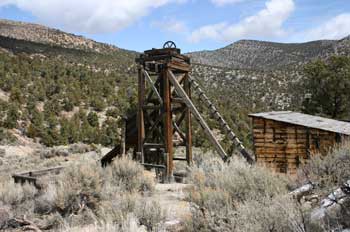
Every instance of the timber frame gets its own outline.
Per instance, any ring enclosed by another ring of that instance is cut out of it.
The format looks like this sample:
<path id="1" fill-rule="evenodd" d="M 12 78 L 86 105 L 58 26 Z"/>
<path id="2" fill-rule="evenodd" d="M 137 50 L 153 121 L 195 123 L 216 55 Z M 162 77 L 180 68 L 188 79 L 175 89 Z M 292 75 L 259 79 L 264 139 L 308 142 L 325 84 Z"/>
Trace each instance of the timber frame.
<path id="1" fill-rule="evenodd" d="M 191 85 L 189 80 L 190 64 L 189 58 L 180 54 L 180 49 L 172 48 L 165 48 L 161 49 L 154 49 L 146 51 L 136 61 L 138 64 L 138 99 L 137 122 L 138 131 L 137 138 L 137 157 L 145 167 L 154 167 L 160 169 L 165 169 L 166 177 L 171 178 L 173 175 L 174 166 L 173 161 L 178 160 L 186 161 L 188 164 L 192 164 L 192 149 L 191 112 L 183 100 L 177 93 L 173 84 L 174 80 L 190 99 L 191 97 Z M 174 157 L 174 146 L 186 146 L 186 158 Z"/>
<path id="2" fill-rule="evenodd" d="M 122 144 L 118 145 L 101 159 L 101 164 L 104 166 L 110 163 L 116 157 L 125 154 L 130 148 L 134 148 L 134 159 L 138 160 L 147 168 L 154 168 L 159 171 L 164 180 L 169 180 L 173 177 L 174 167 L 174 161 L 186 161 L 189 166 L 192 162 L 192 115 L 196 119 L 217 152 L 224 161 L 228 161 L 232 154 L 227 154 L 198 110 L 192 101 L 192 91 L 197 95 L 199 99 L 209 110 L 211 118 L 216 120 L 221 128 L 221 132 L 225 134 L 230 141 L 235 145 L 244 159 L 251 164 L 255 161 L 253 159 L 214 105 L 209 99 L 196 81 L 189 74 L 191 70 L 190 60 L 187 56 L 181 55 L 181 52 L 172 41 L 168 41 L 162 49 L 157 49 L 147 50 L 136 59 L 138 66 L 138 105 L 136 113 L 129 116 L 125 121 L 125 126 L 123 134 Z M 186 150 L 186 157 L 174 157 L 174 151 L 176 146 L 185 146 Z"/>

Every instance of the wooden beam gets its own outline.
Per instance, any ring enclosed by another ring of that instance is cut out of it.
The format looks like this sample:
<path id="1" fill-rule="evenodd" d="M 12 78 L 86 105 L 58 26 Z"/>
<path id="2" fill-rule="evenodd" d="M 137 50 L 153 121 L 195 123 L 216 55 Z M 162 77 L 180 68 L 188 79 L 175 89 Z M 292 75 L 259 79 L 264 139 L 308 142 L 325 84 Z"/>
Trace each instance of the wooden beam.
<path id="1" fill-rule="evenodd" d="M 193 160 L 192 153 L 192 121 L 191 112 L 189 108 L 186 108 L 185 125 L 186 140 L 184 140 L 186 143 L 186 158 L 188 165 L 191 165 Z M 191 99 L 191 84 L 189 80 L 189 76 L 188 73 L 187 73 L 184 80 L 182 81 L 185 83 L 183 83 L 185 91 L 189 98 Z"/>
<path id="2" fill-rule="evenodd" d="M 185 103 L 191 112 L 196 118 L 202 127 L 208 138 L 215 148 L 216 150 L 223 160 L 226 160 L 227 156 L 226 152 L 224 150 L 211 131 L 211 130 L 193 103 L 184 90 L 180 85 L 176 79 L 175 75 L 171 72 L 173 71 L 168 70 L 168 76 L 170 81 L 175 88 L 176 91 L 180 97 L 182 97 Z"/>
<path id="3" fill-rule="evenodd" d="M 145 97 L 145 82 L 143 70 L 143 67 L 139 67 L 138 72 L 138 87 L 139 85 L 138 94 L 138 113 L 137 117 L 138 131 L 138 145 L 137 150 L 141 155 L 141 162 L 144 163 L 144 154 L 143 145 L 145 137 L 144 115 L 143 109 Z"/>
<path id="4" fill-rule="evenodd" d="M 145 77 L 146 81 L 147 80 L 151 87 L 153 91 L 156 95 L 161 105 L 163 104 L 163 101 L 155 85 L 155 84 L 149 75 L 147 71 L 143 69 L 143 73 Z"/>
<path id="5" fill-rule="evenodd" d="M 176 123 L 174 119 L 173 121 L 174 133 L 175 131 L 179 133 L 180 137 L 185 141 L 186 141 L 186 137 L 179 127 Z"/>
<path id="6" fill-rule="evenodd" d="M 169 71 L 168 73 L 166 68 L 163 72 L 163 86 L 164 118 L 164 126 L 166 151 L 164 151 L 168 154 L 167 157 L 167 176 L 169 179 L 172 175 L 173 171 L 173 132 L 172 119 L 171 98 L 171 93 L 170 78 Z"/>

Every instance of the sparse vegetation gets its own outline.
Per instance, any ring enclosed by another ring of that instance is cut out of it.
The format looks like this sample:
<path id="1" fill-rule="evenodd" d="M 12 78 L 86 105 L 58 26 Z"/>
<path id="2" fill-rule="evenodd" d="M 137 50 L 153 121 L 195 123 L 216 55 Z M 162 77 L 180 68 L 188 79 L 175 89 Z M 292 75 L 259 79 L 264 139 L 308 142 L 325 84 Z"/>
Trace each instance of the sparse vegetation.
<path id="1" fill-rule="evenodd" d="M 113 146 L 119 142 L 123 115 L 135 111 L 137 94 L 136 67 L 134 63 L 135 53 L 39 26 L 30 25 L 29 40 L 24 40 L 18 35 L 11 38 L 0 36 L 0 145 L 33 143 L 33 151 L 27 155 L 12 153 L 0 148 L 0 230 L 13 230 L 30 228 L 53 231 L 163 231 L 165 215 L 158 199 L 152 198 L 155 190 L 154 177 L 145 172 L 141 165 L 125 157 L 116 160 L 107 168 L 100 167 L 101 146 Z M 296 45 L 249 41 L 242 41 L 214 52 L 193 53 L 194 61 L 191 74 L 198 80 L 207 94 L 244 144 L 250 147 L 251 138 L 248 114 L 257 111 L 284 110 L 301 110 L 303 103 L 307 113 L 320 114 L 340 119 L 349 120 L 349 57 L 329 57 L 335 49 L 345 56 L 350 54 L 349 38 L 339 41 L 320 41 Z M 191 204 L 191 216 L 186 225 L 185 231 L 230 231 L 255 232 L 266 231 L 277 232 L 340 231 L 350 227 L 349 197 L 338 203 L 336 210 L 315 221 L 310 216 L 319 205 L 321 200 L 350 179 L 350 144 L 345 143 L 325 157 L 315 156 L 301 169 L 298 183 L 282 175 L 275 174 L 261 166 L 251 166 L 235 158 L 228 164 L 210 156 L 195 157 L 196 163 L 190 169 L 188 200 Z M 15 184 L 9 175 L 26 170 L 35 170 L 60 165 L 66 166 L 60 174 L 43 177 L 37 184 L 40 189 L 28 184 Z M 295 199 L 289 192 L 296 187 L 309 182 L 315 183 L 315 188 L 306 196 Z M 194 145 L 204 149 L 210 146 L 194 119 Z M 211 127 L 215 127 L 217 122 L 209 120 L 210 116 L 202 104 L 196 104 Z M 2 33 L 8 33 L 8 22 L 0 21 Z M 312 62 L 303 70 L 302 66 L 317 57 L 329 60 Z M 304 102 L 304 92 L 312 93 L 310 102 Z M 42 32 L 51 33 L 52 37 L 40 36 Z M 230 144 L 224 139 L 222 143 L 227 150 Z M 215 131 L 216 136 L 221 137 L 220 132 Z M 34 140 L 27 141 L 26 136 Z"/>
<path id="2" fill-rule="evenodd" d="M 299 186 L 311 182 L 316 184 L 315 189 L 311 192 L 301 201 L 292 197 L 289 193 L 296 185 L 293 180 L 288 180 L 285 176 L 274 174 L 263 167 L 248 165 L 239 160 L 234 160 L 229 164 L 225 164 L 216 159 L 208 159 L 201 162 L 199 166 L 192 168 L 190 183 L 194 183 L 194 188 L 189 194 L 189 200 L 193 203 L 192 218 L 187 225 L 187 229 L 193 231 L 288 231 L 293 232 L 320 231 L 339 231 L 348 227 L 350 216 L 348 205 L 350 201 L 349 197 L 345 198 L 332 212 L 320 220 L 311 219 L 311 216 L 325 197 L 350 179 L 349 166 L 349 144 L 348 142 L 330 152 L 328 156 L 315 156 L 299 171 L 303 174 L 299 179 Z M 316 203 L 310 203 L 307 199 L 315 199 L 320 199 Z"/>
<path id="3" fill-rule="evenodd" d="M 234 160 L 227 164 L 218 159 L 210 159 L 205 161 L 198 167 L 191 169 L 191 181 L 195 186 L 189 197 L 191 201 L 196 205 L 193 213 L 193 217 L 190 228 L 194 231 L 230 231 L 238 229 L 238 225 L 241 223 L 237 216 L 239 211 L 248 211 L 255 204 L 261 203 L 260 208 L 266 203 L 265 207 L 268 208 L 266 200 L 275 198 L 288 192 L 288 181 L 285 177 L 274 174 L 263 167 L 252 167 L 240 160 Z M 244 220 L 247 222 L 249 218 Z M 260 217 L 258 214 L 256 217 Z"/>
<path id="4" fill-rule="evenodd" d="M 86 227 L 91 227 L 96 229 L 109 228 L 117 228 L 118 231 L 129 231 L 128 228 L 144 226 L 148 231 L 155 231 L 160 228 L 163 217 L 163 213 L 157 203 L 145 199 L 143 195 L 151 194 L 154 188 L 154 180 L 150 178 L 146 178 L 142 167 L 138 164 L 126 158 L 122 158 L 114 161 L 113 165 L 105 170 L 97 162 L 90 160 L 84 160 L 84 162 L 76 163 L 65 168 L 62 173 L 46 181 L 40 190 L 29 184 L 22 185 L 13 183 L 12 180 L 7 179 L 0 182 L 0 205 L 5 206 L 9 214 L 13 215 L 13 218 L 20 218 L 25 214 L 29 220 L 37 220 L 41 219 L 40 227 L 52 229 L 67 230 L 67 228 Z"/>

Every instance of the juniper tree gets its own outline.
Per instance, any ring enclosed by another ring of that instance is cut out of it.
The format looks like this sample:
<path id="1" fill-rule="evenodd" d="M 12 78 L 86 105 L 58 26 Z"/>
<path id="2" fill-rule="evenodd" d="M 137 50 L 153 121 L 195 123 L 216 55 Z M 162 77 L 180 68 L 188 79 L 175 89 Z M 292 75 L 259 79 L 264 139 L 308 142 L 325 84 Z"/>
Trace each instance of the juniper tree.
<path id="1" fill-rule="evenodd" d="M 319 114 L 333 118 L 350 120 L 350 106 L 349 102 L 350 96 L 350 58 L 342 56 L 333 56 L 326 61 L 318 60 L 306 65 L 304 71 L 305 75 L 304 84 L 305 92 L 310 96 L 303 101 L 303 111 L 312 114 Z"/>

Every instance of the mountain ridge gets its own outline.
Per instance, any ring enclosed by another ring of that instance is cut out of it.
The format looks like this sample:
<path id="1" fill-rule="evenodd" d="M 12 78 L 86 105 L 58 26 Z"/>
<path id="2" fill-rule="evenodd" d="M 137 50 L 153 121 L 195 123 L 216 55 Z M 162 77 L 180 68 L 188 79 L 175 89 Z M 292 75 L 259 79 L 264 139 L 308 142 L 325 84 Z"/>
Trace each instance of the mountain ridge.
<path id="1" fill-rule="evenodd" d="M 6 37 L 38 43 L 60 46 L 65 48 L 69 48 L 92 51 L 100 53 L 106 53 L 115 52 L 121 49 L 116 46 L 112 45 L 95 41 L 87 38 L 83 36 L 65 32 L 58 29 L 52 28 L 38 24 L 10 20 L 4 19 L 0 19 L 0 35 Z"/>
<path id="2" fill-rule="evenodd" d="M 202 51 L 188 53 L 187 55 L 191 57 L 193 63 L 236 69 L 268 70 L 292 68 L 294 69 L 302 66 L 309 61 L 319 58 L 325 58 L 333 54 L 350 55 L 350 35 L 340 40 L 319 40 L 302 43 L 283 43 L 253 40 L 241 40 L 218 49 L 210 51 L 206 50 Z"/>

